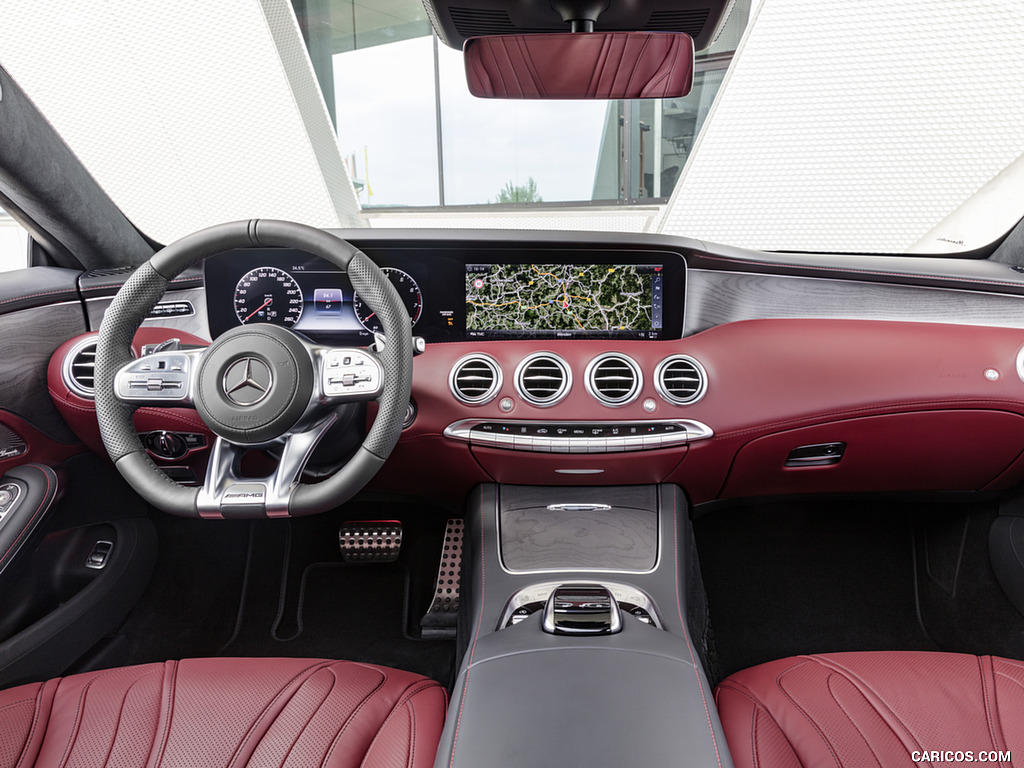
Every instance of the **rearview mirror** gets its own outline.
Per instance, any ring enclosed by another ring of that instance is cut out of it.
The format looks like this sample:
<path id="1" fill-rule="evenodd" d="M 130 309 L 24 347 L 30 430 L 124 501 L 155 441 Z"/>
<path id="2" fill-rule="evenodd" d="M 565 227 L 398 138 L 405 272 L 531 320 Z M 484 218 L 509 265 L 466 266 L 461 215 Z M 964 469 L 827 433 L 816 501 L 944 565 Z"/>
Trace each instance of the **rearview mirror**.
<path id="1" fill-rule="evenodd" d="M 582 32 L 576 33 L 501 35 L 472 38 L 466 41 L 464 54 L 469 90 L 475 96 L 485 98 L 526 99 L 606 99 L 673 98 L 685 96 L 692 88 L 694 51 L 692 38 L 684 33 L 644 32 Z"/>

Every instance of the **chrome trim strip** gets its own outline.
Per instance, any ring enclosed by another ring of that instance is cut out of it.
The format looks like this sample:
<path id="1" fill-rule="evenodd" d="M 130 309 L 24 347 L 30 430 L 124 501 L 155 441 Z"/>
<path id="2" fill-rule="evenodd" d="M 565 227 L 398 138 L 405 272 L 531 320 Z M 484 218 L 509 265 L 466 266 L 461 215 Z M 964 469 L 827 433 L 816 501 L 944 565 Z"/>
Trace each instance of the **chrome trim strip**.
<path id="1" fill-rule="evenodd" d="M 681 427 L 681 431 L 669 434 L 612 436 L 604 437 L 540 437 L 529 435 L 518 435 L 472 432 L 473 428 L 484 423 L 518 426 L 534 426 L 546 422 L 535 421 L 490 419 L 466 419 L 451 423 L 442 433 L 446 438 L 477 445 L 542 453 L 575 454 L 599 454 L 648 450 L 683 446 L 695 441 L 713 437 L 713 430 L 701 422 L 689 419 L 632 420 L 618 423 L 627 424 L 674 425 Z M 566 423 L 598 427 L 614 427 L 617 422 L 599 421 L 572 421 Z M 550 422 L 556 425 L 563 422 Z"/>

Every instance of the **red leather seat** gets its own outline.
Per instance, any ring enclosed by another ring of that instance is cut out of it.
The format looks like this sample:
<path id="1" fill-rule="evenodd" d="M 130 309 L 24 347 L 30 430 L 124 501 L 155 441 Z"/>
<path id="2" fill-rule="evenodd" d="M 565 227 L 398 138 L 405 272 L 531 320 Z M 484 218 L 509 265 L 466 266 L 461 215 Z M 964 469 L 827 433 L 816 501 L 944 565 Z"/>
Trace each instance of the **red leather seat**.
<path id="1" fill-rule="evenodd" d="M 0 691 L 0 768 L 40 766 L 83 767 L 120 766 L 201 768 L 205 766 L 313 766 L 385 768 L 431 767 L 444 719 L 447 695 L 441 685 L 415 674 L 365 664 L 303 659 L 199 659 L 142 665 L 87 673 Z"/>
<path id="2" fill-rule="evenodd" d="M 972 753 L 975 761 L 1009 765 L 1005 753 L 1010 752 L 1016 766 L 1024 765 L 1024 662 L 959 654 L 916 652 L 863 652 L 794 657 L 753 667 L 730 676 L 717 687 L 715 694 L 725 734 L 736 767 L 791 768 L 818 766 L 913 766 L 970 761 L 965 753 Z"/>

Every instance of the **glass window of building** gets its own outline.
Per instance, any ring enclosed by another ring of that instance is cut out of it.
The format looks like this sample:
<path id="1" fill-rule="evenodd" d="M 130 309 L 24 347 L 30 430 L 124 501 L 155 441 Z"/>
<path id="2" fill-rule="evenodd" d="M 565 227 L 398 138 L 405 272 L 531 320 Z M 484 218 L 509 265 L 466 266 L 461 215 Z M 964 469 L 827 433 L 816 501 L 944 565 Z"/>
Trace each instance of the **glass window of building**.
<path id="1" fill-rule="evenodd" d="M 0 273 L 26 267 L 28 259 L 28 233 L 4 211 L 0 208 Z"/>
<path id="2" fill-rule="evenodd" d="M 461 53 L 437 42 L 420 0 L 377 0 L 371 5 L 362 0 L 293 0 L 360 203 L 366 208 L 593 203 L 616 204 L 664 200 L 671 194 L 722 82 L 749 15 L 750 0 L 737 0 L 715 43 L 697 57 L 693 91 L 686 98 L 665 100 L 532 102 L 475 99 L 467 91 Z"/>

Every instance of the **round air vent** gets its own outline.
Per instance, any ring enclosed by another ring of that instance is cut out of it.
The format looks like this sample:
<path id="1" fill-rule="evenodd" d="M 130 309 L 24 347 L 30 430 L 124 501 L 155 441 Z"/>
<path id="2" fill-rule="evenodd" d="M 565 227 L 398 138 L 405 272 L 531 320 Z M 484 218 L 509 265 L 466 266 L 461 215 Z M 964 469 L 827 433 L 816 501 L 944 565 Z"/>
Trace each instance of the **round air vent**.
<path id="1" fill-rule="evenodd" d="M 673 355 L 661 361 L 655 371 L 655 387 L 662 398 L 674 405 L 685 405 L 697 402 L 705 395 L 707 384 L 707 375 L 700 363 L 695 359 L 685 355 Z"/>
<path id="2" fill-rule="evenodd" d="M 632 358 L 619 353 L 605 353 L 595 358 L 588 364 L 585 374 L 585 384 L 588 392 L 597 400 L 606 405 L 616 407 L 625 405 L 633 401 L 640 393 L 643 381 L 640 368 Z"/>
<path id="3" fill-rule="evenodd" d="M 82 340 L 73 346 L 64 359 L 62 367 L 62 376 L 64 383 L 71 391 L 80 396 L 90 399 L 94 397 L 94 373 L 97 342 L 97 337 L 93 336 Z"/>
<path id="4" fill-rule="evenodd" d="M 569 392 L 572 382 L 571 370 L 563 359 L 549 352 L 540 352 L 528 356 L 521 361 L 515 372 L 515 386 L 518 393 L 523 399 L 532 404 L 541 407 L 551 406 L 560 401 Z"/>
<path id="5" fill-rule="evenodd" d="M 461 358 L 453 365 L 449 377 L 449 386 L 453 395 L 463 403 L 471 405 L 480 405 L 491 401 L 499 392 L 502 382 L 502 374 L 500 366 L 492 357 L 479 353 L 472 353 Z"/>

